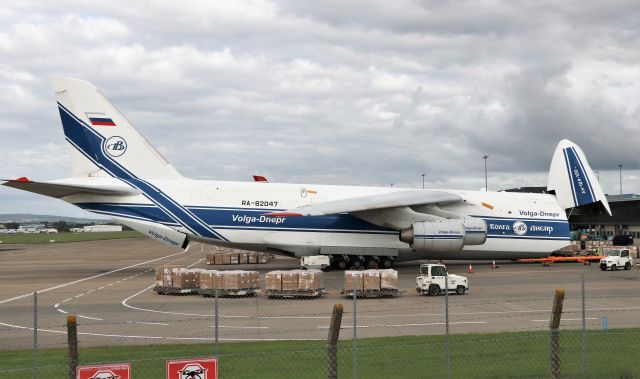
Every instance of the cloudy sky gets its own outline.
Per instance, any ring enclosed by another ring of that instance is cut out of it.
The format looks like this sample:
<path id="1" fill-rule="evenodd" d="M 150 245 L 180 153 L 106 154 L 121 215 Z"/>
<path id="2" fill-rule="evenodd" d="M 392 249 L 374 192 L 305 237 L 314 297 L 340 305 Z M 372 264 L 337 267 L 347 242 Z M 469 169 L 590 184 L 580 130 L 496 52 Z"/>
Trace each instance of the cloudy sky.
<path id="1" fill-rule="evenodd" d="M 213 1 L 125 1 L 3 1 L 0 14 L 0 178 L 26 177 L 44 180 L 67 177 L 70 164 L 49 80 L 53 76 L 73 76 L 94 82 L 183 175 L 202 179 L 249 180 L 254 173 L 281 182 L 421 187 L 424 172 L 427 188 L 481 189 L 484 185 L 484 154 L 489 154 L 489 189 L 546 184 L 547 171 L 557 141 L 567 137 L 582 146 L 607 193 L 619 193 L 618 164 L 623 164 L 623 192 L 640 192 L 640 4 L 636 1 L 537 1 L 533 2 L 493 1 Z M 31 213 L 85 216 L 84 212 L 59 201 L 0 187 L 0 213 Z"/>

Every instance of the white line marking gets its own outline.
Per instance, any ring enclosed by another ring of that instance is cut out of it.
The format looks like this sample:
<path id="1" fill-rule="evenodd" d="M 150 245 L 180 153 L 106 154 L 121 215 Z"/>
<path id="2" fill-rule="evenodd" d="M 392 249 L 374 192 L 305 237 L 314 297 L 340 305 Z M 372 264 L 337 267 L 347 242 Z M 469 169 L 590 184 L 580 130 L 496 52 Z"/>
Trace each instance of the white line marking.
<path id="1" fill-rule="evenodd" d="M 84 296 L 84 293 L 80 293 L 82 294 L 79 294 L 75 296 L 74 297 L 74 298 L 78 298 Z"/>
<path id="2" fill-rule="evenodd" d="M 63 303 L 67 302 L 71 300 L 72 300 L 72 298 L 69 298 L 65 299 L 61 302 Z"/>
<path id="3" fill-rule="evenodd" d="M 168 326 L 171 325 L 167 323 L 149 322 L 131 321 L 127 321 L 127 323 L 131 323 L 147 325 L 155 325 Z"/>
<path id="4" fill-rule="evenodd" d="M 54 308 L 58 308 L 60 304 L 61 303 L 56 303 L 54 306 Z"/>
<path id="5" fill-rule="evenodd" d="M 155 336 L 122 335 L 116 334 L 107 334 L 83 332 L 78 332 L 78 335 L 97 336 L 105 337 L 126 338 L 138 339 L 171 340 L 186 341 L 190 340 L 199 341 L 212 341 L 212 337 L 177 337 Z M 300 341 L 307 341 L 312 340 L 316 341 L 318 340 L 323 341 L 327 338 L 264 338 L 219 338 L 220 341 Z M 33 327 L 28 327 L 4 323 L 0 322 L 0 325 L 24 330 L 33 330 Z M 65 331 L 38 328 L 39 332 L 53 333 L 58 334 L 67 334 L 67 332 Z"/>
<path id="6" fill-rule="evenodd" d="M 67 312 L 62 309 L 58 308 L 57 310 L 62 313 L 66 314 L 69 312 Z"/>
<path id="7" fill-rule="evenodd" d="M 583 319 L 581 318 L 561 318 L 561 322 L 568 321 L 580 321 Z M 549 322 L 549 320 L 530 320 L 533 322 Z M 585 318 L 585 320 L 599 320 L 599 318 L 587 317 L 589 318 Z"/>
<path id="8" fill-rule="evenodd" d="M 39 293 L 43 293 L 58 289 L 90 280 L 125 270 L 171 257 L 182 254 L 187 253 L 190 248 L 198 244 L 197 242 L 191 245 L 190 245 L 184 250 L 178 253 L 173 254 L 150 260 L 125 267 L 88 277 L 74 281 L 62 284 L 37 291 Z M 20 299 L 33 295 L 33 291 L 25 294 L 2 300 L 0 303 L 1 304 Z"/>
<path id="9" fill-rule="evenodd" d="M 92 317 L 81 315 L 76 316 L 79 318 L 89 319 L 91 320 L 104 321 L 103 319 L 99 318 Z"/>
<path id="10" fill-rule="evenodd" d="M 230 326 L 218 325 L 218 328 L 240 329 L 271 329 L 271 327 L 263 326 Z M 214 324 L 213 326 L 212 324 L 211 328 L 215 328 Z"/>
<path id="11" fill-rule="evenodd" d="M 435 322 L 431 323 L 418 323 L 396 324 L 370 325 L 357 325 L 357 328 L 384 327 L 396 327 L 419 326 L 438 326 L 445 325 L 445 322 Z M 487 324 L 487 321 L 464 321 L 460 322 L 450 322 L 449 325 L 472 324 Z M 341 326 L 342 329 L 346 329 L 353 328 L 351 325 Z M 328 326 L 318 326 L 317 329 L 328 329 Z"/>

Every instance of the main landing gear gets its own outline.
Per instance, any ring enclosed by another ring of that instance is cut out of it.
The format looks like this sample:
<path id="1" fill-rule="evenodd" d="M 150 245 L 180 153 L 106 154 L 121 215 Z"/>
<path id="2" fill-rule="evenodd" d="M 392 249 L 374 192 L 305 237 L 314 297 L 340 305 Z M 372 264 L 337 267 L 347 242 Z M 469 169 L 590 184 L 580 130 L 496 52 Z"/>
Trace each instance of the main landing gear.
<path id="1" fill-rule="evenodd" d="M 346 269 L 356 270 L 372 268 L 385 269 L 393 268 L 394 259 L 393 257 L 381 256 L 370 256 L 348 255 L 332 255 L 330 258 L 332 268 L 338 270 L 348 270 Z"/>

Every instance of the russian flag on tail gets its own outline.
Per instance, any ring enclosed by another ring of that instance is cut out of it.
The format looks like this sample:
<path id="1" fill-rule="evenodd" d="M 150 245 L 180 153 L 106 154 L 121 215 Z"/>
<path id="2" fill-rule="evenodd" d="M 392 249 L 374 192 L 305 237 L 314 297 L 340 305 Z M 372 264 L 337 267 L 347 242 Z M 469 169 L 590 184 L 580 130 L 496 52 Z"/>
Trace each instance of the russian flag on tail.
<path id="1" fill-rule="evenodd" d="M 91 125 L 98 126 L 116 126 L 115 122 L 110 118 L 103 113 L 89 113 L 87 112 L 86 114 L 91 124 Z"/>

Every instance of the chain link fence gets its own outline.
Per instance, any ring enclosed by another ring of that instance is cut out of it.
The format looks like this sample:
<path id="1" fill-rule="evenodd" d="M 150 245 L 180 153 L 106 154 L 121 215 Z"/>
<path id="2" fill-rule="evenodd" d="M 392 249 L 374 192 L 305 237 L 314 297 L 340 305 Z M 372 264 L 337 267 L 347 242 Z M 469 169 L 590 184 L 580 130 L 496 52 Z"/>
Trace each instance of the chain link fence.
<path id="1" fill-rule="evenodd" d="M 326 273 L 327 293 L 318 299 L 270 299 L 262 293 L 249 297 L 161 296 L 152 291 L 152 283 L 142 289 L 140 276 L 147 278 L 152 275 L 151 269 L 120 272 L 117 279 L 99 278 L 82 287 L 68 286 L 54 290 L 9 298 L 0 304 L 0 378 L 67 378 L 69 371 L 67 317 L 72 314 L 77 318 L 79 365 L 89 365 L 114 362 L 131 362 L 133 378 L 164 378 L 166 359 L 218 356 L 220 378 L 327 378 L 327 341 L 334 304 L 342 304 L 344 310 L 337 347 L 338 377 L 382 378 L 391 377 L 460 378 L 551 377 L 550 322 L 556 276 L 536 274 L 520 283 L 527 291 L 509 291 L 511 276 L 502 282 L 498 271 L 490 286 L 470 274 L 471 288 L 466 295 L 445 294 L 437 296 L 419 295 L 411 285 L 416 275 L 401 272 L 401 289 L 397 296 L 385 298 L 355 298 L 342 293 L 342 272 Z M 585 272 L 595 272 L 593 267 L 582 272 L 571 272 L 557 285 L 566 287 L 559 334 L 559 376 L 570 378 L 631 378 L 640 376 L 640 297 L 637 269 L 625 273 L 618 292 L 600 281 L 585 279 Z"/>

